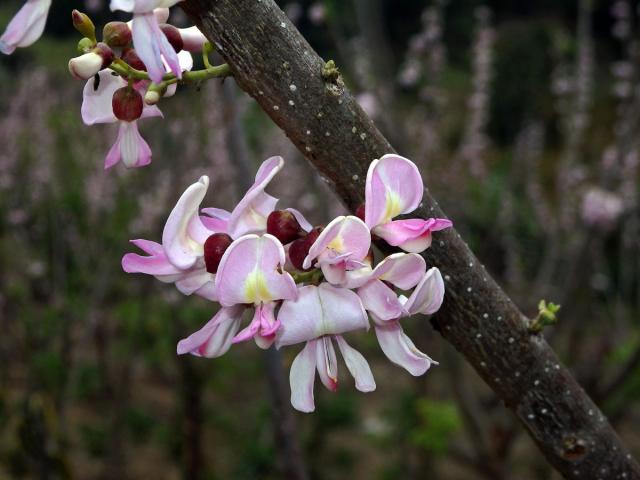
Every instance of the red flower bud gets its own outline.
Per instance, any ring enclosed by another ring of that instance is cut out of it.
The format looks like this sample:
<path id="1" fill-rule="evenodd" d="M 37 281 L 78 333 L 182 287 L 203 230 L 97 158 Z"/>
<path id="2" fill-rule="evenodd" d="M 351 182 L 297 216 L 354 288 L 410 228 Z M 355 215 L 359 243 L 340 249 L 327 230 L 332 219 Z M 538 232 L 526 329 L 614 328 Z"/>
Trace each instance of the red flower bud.
<path id="1" fill-rule="evenodd" d="M 169 24 L 161 24 L 160 28 L 165 35 L 167 39 L 176 52 L 180 52 L 183 48 L 183 40 L 178 29 L 174 26 Z"/>
<path id="2" fill-rule="evenodd" d="M 125 48 L 122 53 L 121 59 L 133 68 L 140 71 L 146 71 L 146 67 L 133 48 Z"/>
<path id="3" fill-rule="evenodd" d="M 223 255 L 233 241 L 231 237 L 227 234 L 221 233 L 216 233 L 208 237 L 204 245 L 204 258 L 207 272 L 214 274 L 216 273 Z"/>
<path id="4" fill-rule="evenodd" d="M 113 112 L 117 119 L 124 121 L 131 122 L 138 119 L 142 115 L 143 107 L 143 99 L 139 92 L 128 86 L 125 86 L 115 91 L 112 100 L 112 104 Z"/>
<path id="5" fill-rule="evenodd" d="M 316 227 L 307 234 L 307 235 L 292 242 L 289 248 L 289 257 L 293 266 L 297 269 L 303 271 L 307 271 L 312 270 L 313 266 L 308 269 L 303 269 L 303 264 L 304 260 L 308 254 L 310 248 L 317 239 L 322 231 L 323 227 Z"/>
<path id="6" fill-rule="evenodd" d="M 365 219 L 365 204 L 363 203 L 357 208 L 355 212 L 355 216 L 356 216 L 362 220 L 364 223 Z"/>
<path id="7" fill-rule="evenodd" d="M 304 233 L 304 232 L 296 218 L 291 212 L 284 210 L 275 210 L 267 217 L 267 233 L 268 233 L 276 237 L 284 245 L 285 245 L 301 237 Z"/>
<path id="8" fill-rule="evenodd" d="M 132 41 L 132 34 L 130 28 L 125 22 L 114 21 L 106 24 L 103 29 L 103 41 L 111 47 L 115 47 L 120 48 L 125 47 Z"/>

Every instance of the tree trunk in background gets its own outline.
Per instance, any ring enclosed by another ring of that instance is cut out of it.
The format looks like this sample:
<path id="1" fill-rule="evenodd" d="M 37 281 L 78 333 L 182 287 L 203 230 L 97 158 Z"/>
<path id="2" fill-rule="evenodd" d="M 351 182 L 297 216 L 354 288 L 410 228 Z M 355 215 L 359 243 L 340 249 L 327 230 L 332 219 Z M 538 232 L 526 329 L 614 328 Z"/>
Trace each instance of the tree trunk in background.
<path id="1" fill-rule="evenodd" d="M 434 326 L 469 362 L 505 405 L 513 411 L 551 464 L 566 478 L 640 479 L 640 469 L 600 411 L 560 362 L 542 336 L 528 333 L 528 321 L 490 276 L 455 230 L 451 229 L 436 233 L 433 246 L 424 254 L 428 264 L 438 266 L 445 277 L 447 292 L 443 307 L 433 320 Z M 239 86 L 253 97 L 333 187 L 352 211 L 363 202 L 366 174 L 370 161 L 394 150 L 357 104 L 340 77 L 321 75 L 324 63 L 272 0 L 186 0 L 180 4 L 212 42 L 228 63 Z M 420 217 L 445 216 L 426 188 L 423 204 L 414 214 Z"/>

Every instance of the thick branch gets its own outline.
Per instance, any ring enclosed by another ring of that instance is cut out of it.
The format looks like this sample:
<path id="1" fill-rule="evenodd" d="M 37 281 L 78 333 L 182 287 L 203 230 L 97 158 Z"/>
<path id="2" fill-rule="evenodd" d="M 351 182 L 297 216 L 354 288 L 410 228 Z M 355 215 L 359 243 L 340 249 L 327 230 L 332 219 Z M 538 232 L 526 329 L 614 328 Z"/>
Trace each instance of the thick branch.
<path id="1" fill-rule="evenodd" d="M 454 229 L 436 233 L 433 245 L 426 253 L 428 264 L 438 266 L 445 276 L 447 291 L 444 305 L 433 321 L 443 336 L 462 353 L 503 402 L 514 412 L 552 465 L 567 478 L 640 478 L 640 469 L 600 411 L 580 387 L 541 336 L 529 334 L 527 320 L 489 275 Z M 352 210 L 362 203 L 367 169 L 370 161 L 394 150 L 361 109 L 339 78 L 321 74 L 324 63 L 272 0 L 187 0 L 181 4 L 194 21 L 217 47 L 241 88 L 251 95 L 328 181 Z M 424 204 L 416 213 L 421 217 L 444 216 L 436 201 L 425 191 Z"/>

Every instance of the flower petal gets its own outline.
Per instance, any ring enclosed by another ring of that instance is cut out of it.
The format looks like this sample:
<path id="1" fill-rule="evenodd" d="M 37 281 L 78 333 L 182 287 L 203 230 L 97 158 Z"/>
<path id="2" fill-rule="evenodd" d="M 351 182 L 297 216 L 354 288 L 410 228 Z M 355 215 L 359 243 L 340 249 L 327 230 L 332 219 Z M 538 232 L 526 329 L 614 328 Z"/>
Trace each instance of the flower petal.
<path id="1" fill-rule="evenodd" d="M 234 239 L 248 233 L 262 233 L 266 231 L 266 221 L 268 216 L 274 209 L 278 200 L 264 192 L 264 190 L 271 180 L 282 168 L 284 164 L 282 157 L 276 156 L 268 159 L 263 162 L 256 175 L 254 184 L 246 193 L 243 198 L 234 209 L 229 219 L 229 233 Z"/>
<path id="2" fill-rule="evenodd" d="M 369 365 L 363 355 L 353 348 L 349 346 L 342 336 L 336 334 L 335 339 L 337 343 L 349 371 L 354 378 L 355 379 L 356 387 L 359 391 L 366 392 L 374 391 L 376 387 L 375 381 Z"/>
<path id="3" fill-rule="evenodd" d="M 112 105 L 113 94 L 121 87 L 126 86 L 126 82 L 119 76 L 113 76 L 109 70 L 105 69 L 98 73 L 99 79 L 97 82 L 93 79 L 88 80 L 83 90 L 83 100 L 81 108 L 82 121 L 87 125 L 92 125 L 98 123 L 113 123 L 118 121 L 113 112 Z"/>
<path id="4" fill-rule="evenodd" d="M 157 84 L 161 82 L 165 73 L 165 69 L 162 57 L 164 57 L 172 72 L 180 79 L 182 75 L 179 60 L 175 51 L 168 41 L 164 33 L 161 31 L 156 18 L 152 12 L 147 12 L 143 13 L 135 13 L 132 22 L 132 34 L 134 46 L 138 55 L 147 68 L 150 79 Z"/>
<path id="5" fill-rule="evenodd" d="M 422 219 L 412 219 L 391 221 L 377 226 L 373 231 L 377 235 L 384 239 L 388 243 L 393 246 L 398 246 L 406 251 L 420 253 L 430 246 L 431 242 L 431 232 L 438 231 L 452 226 L 452 222 L 447 219 L 431 218 L 426 220 Z"/>
<path id="6" fill-rule="evenodd" d="M 28 0 L 15 15 L 9 23 L 5 31 L 0 38 L 0 52 L 7 54 L 12 54 L 16 47 L 26 47 L 32 44 L 40 38 L 45 26 L 49 9 L 51 5 L 51 0 Z"/>
<path id="7" fill-rule="evenodd" d="M 306 341 L 326 335 L 339 334 L 360 329 L 368 329 L 369 325 L 366 313 L 358 296 L 350 290 L 335 287 L 323 282 L 319 287 L 311 285 L 299 288 L 297 300 L 288 300 L 283 303 L 278 314 L 281 325 L 276 341 L 277 348 Z"/>
<path id="8" fill-rule="evenodd" d="M 430 368 L 431 364 L 438 364 L 429 357 L 417 349 L 411 340 L 403 331 L 399 322 L 389 322 L 383 325 L 376 323 L 374 327 L 377 338 L 381 348 L 390 361 L 399 366 L 405 369 L 413 376 L 419 376 L 423 374 Z"/>
<path id="9" fill-rule="evenodd" d="M 275 339 L 275 334 L 280 326 L 280 322 L 274 317 L 275 302 L 270 302 L 265 304 L 261 304 L 256 307 L 253 318 L 249 326 L 244 329 L 233 339 L 233 343 L 237 343 L 254 338 L 260 337 L 262 341 L 256 342 L 260 348 L 269 348 Z"/>
<path id="10" fill-rule="evenodd" d="M 423 192 L 423 181 L 415 164 L 406 158 L 393 154 L 386 154 L 381 159 L 372 161 L 368 171 L 365 187 L 365 222 L 371 230 L 377 225 L 388 222 L 398 215 L 411 212 L 416 209 L 422 200 Z"/>
<path id="11" fill-rule="evenodd" d="M 297 292 L 296 285 L 290 274 L 286 272 L 278 273 L 278 267 L 284 265 L 285 261 L 284 248 L 276 238 L 267 234 L 260 236 L 251 234 L 242 237 L 234 241 L 225 252 L 221 260 L 216 277 L 216 290 L 220 303 L 224 306 L 229 306 L 240 303 L 247 304 L 256 304 L 275 300 L 296 298 Z"/>
<path id="12" fill-rule="evenodd" d="M 221 308 L 215 316 L 201 329 L 178 343 L 177 350 L 178 355 L 189 353 L 196 356 L 201 356 L 209 358 L 219 357 L 228 351 L 232 344 L 232 340 L 239 327 L 244 308 L 242 305 L 229 308 Z"/>
<path id="13" fill-rule="evenodd" d="M 192 26 L 192 27 L 180 29 L 179 30 L 180 35 L 183 41 L 183 49 L 189 52 L 197 53 L 202 51 L 204 45 L 207 41 L 207 39 L 203 33 L 196 26 Z"/>
<path id="14" fill-rule="evenodd" d="M 287 208 L 286 210 L 292 213 L 298 222 L 301 228 L 306 232 L 310 232 L 313 228 L 313 226 L 309 223 L 301 212 L 296 209 L 292 208 Z"/>
<path id="15" fill-rule="evenodd" d="M 139 132 L 136 120 L 132 122 L 120 122 L 120 130 L 119 139 L 120 153 L 122 161 L 127 168 L 136 168 L 145 166 L 151 163 L 151 159 L 152 153 L 149 146 Z"/>
<path id="16" fill-rule="evenodd" d="M 404 313 L 403 307 L 394 291 L 387 286 L 380 280 L 372 280 L 362 287 L 358 289 L 357 293 L 361 300 L 365 309 L 374 314 L 380 319 L 384 321 L 392 320 L 400 318 Z"/>
<path id="17" fill-rule="evenodd" d="M 200 268 L 183 274 L 180 279 L 175 282 L 176 288 L 185 295 L 191 295 L 196 292 L 201 290 L 207 283 L 213 284 L 215 277 L 212 273 L 207 272 L 205 268 Z"/>
<path id="18" fill-rule="evenodd" d="M 161 245 L 147 240 L 132 240 L 133 243 L 150 256 L 144 256 L 132 253 L 128 253 L 123 256 L 122 263 L 123 270 L 128 273 L 142 273 L 156 276 L 161 275 L 172 275 L 181 274 L 183 271 L 177 268 L 172 264 L 168 260 Z"/>
<path id="19" fill-rule="evenodd" d="M 325 387 L 331 391 L 335 392 L 338 387 L 338 374 L 337 359 L 334 347 L 330 336 L 323 336 L 316 342 L 316 367 L 321 381 Z"/>
<path id="20" fill-rule="evenodd" d="M 442 304 L 444 298 L 445 288 L 443 279 L 438 267 L 431 267 L 426 273 L 404 305 L 405 310 L 411 315 L 419 313 L 430 315 L 436 312 Z"/>
<path id="21" fill-rule="evenodd" d="M 207 216 L 201 216 L 200 219 L 207 229 L 213 233 L 227 233 L 228 229 L 228 221 L 231 213 L 223 209 L 213 208 L 205 208 L 200 211 Z"/>
<path id="22" fill-rule="evenodd" d="M 387 257 L 377 265 L 373 272 L 373 276 L 381 280 L 389 282 L 402 290 L 407 290 L 414 287 L 422 278 L 425 274 L 426 266 L 425 262 L 422 256 L 413 253 L 409 254 L 397 253 Z"/>
<path id="23" fill-rule="evenodd" d="M 314 388 L 316 361 L 316 339 L 306 343 L 305 347 L 295 358 L 292 364 L 290 372 L 291 402 L 292 406 L 296 409 L 303 412 L 312 412 L 315 410 L 314 397 Z"/>
<path id="24" fill-rule="evenodd" d="M 343 254 L 350 254 L 345 259 L 352 259 L 357 261 L 361 261 L 367 256 L 371 243 L 371 238 L 369 230 L 363 221 L 354 216 L 340 216 L 333 220 L 322 232 L 310 248 L 308 254 L 303 263 L 305 269 L 311 267 L 313 260 L 318 258 L 320 262 L 325 262 L 334 263 L 330 261 L 336 256 Z"/>
<path id="25" fill-rule="evenodd" d="M 187 188 L 170 214 L 163 230 L 162 243 L 168 258 L 175 266 L 181 269 L 187 269 L 194 265 L 197 259 L 203 255 L 203 247 L 206 237 L 207 229 L 202 223 L 198 214 L 199 207 L 208 189 L 209 181 L 208 176 L 202 176 L 198 181 Z M 193 232 L 197 234 L 197 238 L 192 237 Z"/>

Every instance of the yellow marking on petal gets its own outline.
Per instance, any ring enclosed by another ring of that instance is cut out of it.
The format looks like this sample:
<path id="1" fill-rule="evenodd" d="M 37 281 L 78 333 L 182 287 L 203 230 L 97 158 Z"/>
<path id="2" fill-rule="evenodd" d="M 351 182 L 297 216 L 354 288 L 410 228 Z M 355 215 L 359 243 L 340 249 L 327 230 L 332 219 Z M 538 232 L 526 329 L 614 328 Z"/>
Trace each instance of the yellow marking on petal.
<path id="1" fill-rule="evenodd" d="M 267 302 L 272 300 L 272 296 L 268 288 L 266 280 L 262 271 L 256 269 L 250 273 L 245 281 L 245 295 L 247 302 L 256 304 L 262 302 Z"/>
<path id="2" fill-rule="evenodd" d="M 332 249 L 337 252 L 342 252 L 344 249 L 344 245 L 342 237 L 338 235 L 334 237 L 334 239 L 328 244 L 328 248 Z"/>
<path id="3" fill-rule="evenodd" d="M 380 223 L 387 223 L 392 219 L 400 214 L 402 210 L 400 197 L 397 193 L 387 189 L 386 192 L 386 207 L 384 215 L 384 220 Z"/>

